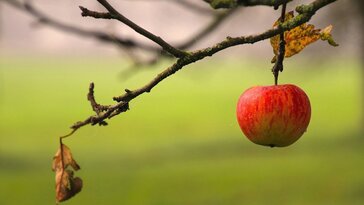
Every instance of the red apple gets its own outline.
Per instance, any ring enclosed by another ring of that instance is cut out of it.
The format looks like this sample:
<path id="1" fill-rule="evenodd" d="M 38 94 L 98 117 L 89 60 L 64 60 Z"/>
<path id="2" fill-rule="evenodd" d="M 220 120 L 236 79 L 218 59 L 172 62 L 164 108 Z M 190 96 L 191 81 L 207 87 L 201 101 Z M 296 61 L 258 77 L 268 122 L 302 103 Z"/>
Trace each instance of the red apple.
<path id="1" fill-rule="evenodd" d="M 237 119 L 241 129 L 248 139 L 257 144 L 274 147 L 282 147 L 290 145 L 299 139 L 307 129 L 310 120 L 311 112 L 310 102 L 308 97 L 303 90 L 296 86 L 291 84 L 285 84 L 287 85 L 258 86 L 250 88 L 243 93 L 240 97 L 237 106 Z"/>

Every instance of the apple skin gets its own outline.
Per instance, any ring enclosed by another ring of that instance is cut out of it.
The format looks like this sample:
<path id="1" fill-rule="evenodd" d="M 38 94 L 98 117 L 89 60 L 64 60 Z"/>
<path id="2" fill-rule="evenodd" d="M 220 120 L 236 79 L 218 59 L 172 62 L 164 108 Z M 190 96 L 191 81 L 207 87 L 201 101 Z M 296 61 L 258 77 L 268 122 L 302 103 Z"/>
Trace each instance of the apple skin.
<path id="1" fill-rule="evenodd" d="M 309 99 L 303 90 L 296 86 L 291 84 L 285 84 L 283 85 L 261 86 L 257 86 L 247 89 L 240 97 L 237 106 L 236 114 L 238 122 L 242 131 L 249 140 L 257 144 L 272 147 L 283 147 L 291 145 L 301 137 L 306 130 L 309 124 L 311 115 L 311 108 Z"/>

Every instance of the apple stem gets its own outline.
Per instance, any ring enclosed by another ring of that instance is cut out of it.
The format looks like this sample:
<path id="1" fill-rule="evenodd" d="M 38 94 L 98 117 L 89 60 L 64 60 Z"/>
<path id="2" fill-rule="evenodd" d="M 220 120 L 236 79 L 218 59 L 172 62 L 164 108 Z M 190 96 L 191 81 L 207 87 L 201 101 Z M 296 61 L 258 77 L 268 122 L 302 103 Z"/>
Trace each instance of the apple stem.
<path id="1" fill-rule="evenodd" d="M 279 51 L 276 62 L 275 63 L 272 69 L 273 75 L 274 75 L 275 85 L 279 84 L 278 83 L 278 79 L 279 73 L 283 71 L 283 62 L 285 54 L 285 45 L 286 43 L 284 37 L 284 32 L 281 32 L 280 34 Z M 284 23 L 285 19 L 286 9 L 286 4 L 288 3 L 283 3 L 282 6 L 282 8 L 280 20 L 281 24 Z M 278 26 L 281 27 L 281 25 Z"/>

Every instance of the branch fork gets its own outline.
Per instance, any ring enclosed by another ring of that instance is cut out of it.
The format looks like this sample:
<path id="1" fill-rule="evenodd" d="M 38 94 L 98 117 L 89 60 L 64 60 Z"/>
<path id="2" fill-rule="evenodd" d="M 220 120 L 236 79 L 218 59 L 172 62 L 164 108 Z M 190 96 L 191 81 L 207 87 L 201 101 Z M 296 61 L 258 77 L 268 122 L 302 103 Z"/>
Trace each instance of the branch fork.
<path id="1" fill-rule="evenodd" d="M 180 58 L 184 56 L 188 54 L 187 53 L 174 47 L 168 43 L 160 37 L 155 35 L 147 30 L 143 28 L 124 16 L 120 13 L 112 6 L 105 0 L 97 0 L 98 2 L 106 8 L 108 12 L 107 13 L 92 11 L 80 6 L 82 16 L 87 17 L 101 18 L 108 19 L 114 19 L 119 21 L 130 27 L 130 28 L 134 30 L 141 35 L 142 35 L 154 42 L 160 46 L 167 52 L 173 55 L 174 57 L 179 58 Z"/>

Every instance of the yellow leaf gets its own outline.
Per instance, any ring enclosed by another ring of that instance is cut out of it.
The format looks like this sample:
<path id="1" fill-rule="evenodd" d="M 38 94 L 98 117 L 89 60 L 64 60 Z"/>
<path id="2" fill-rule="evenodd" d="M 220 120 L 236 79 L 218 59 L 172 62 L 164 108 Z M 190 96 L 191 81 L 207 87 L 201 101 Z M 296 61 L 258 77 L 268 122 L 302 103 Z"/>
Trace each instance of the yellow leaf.
<path id="1" fill-rule="evenodd" d="M 328 26 L 324 30 L 316 29 L 314 25 L 305 23 L 292 29 L 288 31 L 284 32 L 284 38 L 286 43 L 285 50 L 285 57 L 290 57 L 298 53 L 304 49 L 308 45 L 320 39 L 323 40 L 327 40 L 330 45 L 334 46 L 338 46 L 331 36 L 332 25 Z M 272 58 L 272 63 L 274 63 L 279 52 L 279 44 L 280 38 L 278 34 L 270 39 L 271 44 L 275 55 L 273 59 Z M 294 16 L 293 11 L 287 13 L 285 17 L 285 21 L 291 20 Z M 280 20 L 279 19 L 274 23 L 273 27 L 279 26 Z"/>

